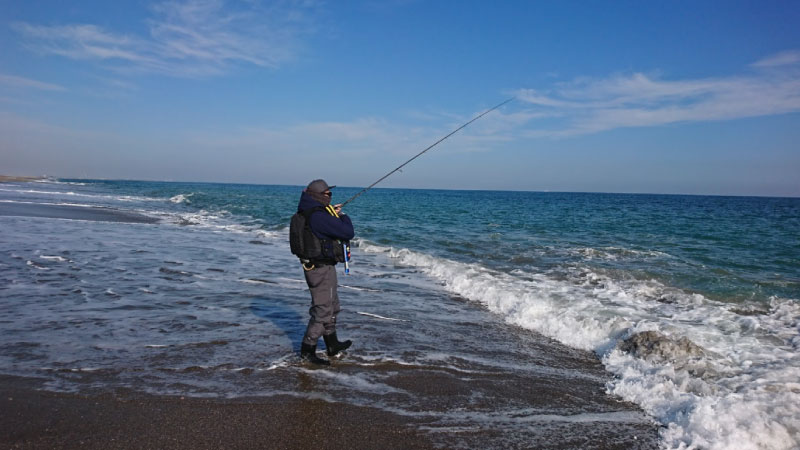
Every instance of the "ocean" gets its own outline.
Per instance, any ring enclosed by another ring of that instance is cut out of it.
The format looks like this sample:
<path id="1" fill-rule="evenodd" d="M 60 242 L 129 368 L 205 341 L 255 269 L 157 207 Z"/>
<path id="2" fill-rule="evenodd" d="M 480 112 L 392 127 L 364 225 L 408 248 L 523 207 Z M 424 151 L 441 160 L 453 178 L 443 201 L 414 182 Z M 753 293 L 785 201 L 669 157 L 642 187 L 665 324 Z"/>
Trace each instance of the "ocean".
<path id="1" fill-rule="evenodd" d="M 505 433 L 500 446 L 548 442 L 544 429 L 581 434 L 604 427 L 658 426 L 658 445 L 664 448 L 791 449 L 800 444 L 800 199 L 666 195 L 383 189 L 373 189 L 345 207 L 357 230 L 349 276 L 338 270 L 343 310 L 339 319 L 339 338 L 354 340 L 353 348 L 329 370 L 300 365 L 297 353 L 308 316 L 309 296 L 297 261 L 288 250 L 288 229 L 302 186 L 85 180 L 0 183 L 0 371 L 6 375 L 42 378 L 49 390 L 82 393 L 127 392 L 234 399 L 281 394 L 365 405 L 424 419 L 430 432 L 457 434 L 487 426 Z M 453 392 L 427 391 L 403 374 L 412 369 L 429 373 L 432 384 L 441 376 Z M 358 188 L 336 187 L 333 202 L 341 202 L 358 192 Z M 558 397 L 537 408 L 536 397 Z"/>

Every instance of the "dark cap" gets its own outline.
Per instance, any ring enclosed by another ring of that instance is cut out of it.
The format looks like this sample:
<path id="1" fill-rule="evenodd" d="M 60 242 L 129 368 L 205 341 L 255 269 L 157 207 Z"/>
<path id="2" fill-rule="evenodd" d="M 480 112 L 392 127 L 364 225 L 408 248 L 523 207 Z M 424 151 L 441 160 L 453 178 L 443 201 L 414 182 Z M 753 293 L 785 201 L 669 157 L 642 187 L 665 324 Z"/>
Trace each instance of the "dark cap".
<path id="1" fill-rule="evenodd" d="M 307 186 L 306 190 L 310 192 L 319 193 L 323 193 L 328 190 L 337 187 L 335 186 L 329 186 L 323 179 L 318 179 L 313 181 Z"/>

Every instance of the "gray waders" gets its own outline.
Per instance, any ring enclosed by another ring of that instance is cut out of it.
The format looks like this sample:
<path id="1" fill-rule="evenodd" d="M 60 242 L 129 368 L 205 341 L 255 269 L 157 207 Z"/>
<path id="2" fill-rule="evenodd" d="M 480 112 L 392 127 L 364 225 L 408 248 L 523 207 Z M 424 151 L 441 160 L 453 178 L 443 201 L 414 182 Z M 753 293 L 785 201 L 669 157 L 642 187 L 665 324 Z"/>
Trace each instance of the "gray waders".
<path id="1" fill-rule="evenodd" d="M 337 290 L 338 283 L 335 265 L 322 265 L 304 271 L 305 278 L 310 290 L 312 299 L 312 305 L 309 311 L 311 317 L 308 324 L 303 340 L 304 344 L 316 346 L 318 339 L 324 335 L 330 335 L 335 333 L 336 318 L 340 310 L 340 305 Z"/>

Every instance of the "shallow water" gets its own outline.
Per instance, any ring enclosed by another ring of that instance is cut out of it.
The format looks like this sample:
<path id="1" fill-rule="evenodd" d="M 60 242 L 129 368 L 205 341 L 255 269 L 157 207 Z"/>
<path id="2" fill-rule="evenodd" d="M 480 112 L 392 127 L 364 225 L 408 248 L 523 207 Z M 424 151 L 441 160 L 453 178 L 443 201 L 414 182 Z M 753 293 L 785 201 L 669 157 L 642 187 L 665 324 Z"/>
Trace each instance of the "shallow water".
<path id="1" fill-rule="evenodd" d="M 0 184 L 0 202 L 94 206 L 134 212 L 158 218 L 157 224 L 65 220 L 12 216 L 0 217 L 0 318 L 4 332 L 0 360 L 6 374 L 46 377 L 51 389 L 84 392 L 130 388 L 158 394 L 235 397 L 289 393 L 373 406 L 429 420 L 431 430 L 465 433 L 484 427 L 509 431 L 524 442 L 546 442 L 547 431 L 573 429 L 576 437 L 612 424 L 642 433 L 649 419 L 619 400 L 633 401 L 664 426 L 660 439 L 664 447 L 745 448 L 793 448 L 800 442 L 799 335 L 800 200 L 786 199 L 497 192 L 374 190 L 349 206 L 358 234 L 351 275 L 340 275 L 340 335 L 357 343 L 334 370 L 312 370 L 297 363 L 296 352 L 307 320 L 308 294 L 295 258 L 288 251 L 286 226 L 300 194 L 297 187 L 98 181 Z M 335 202 L 357 191 L 337 187 Z"/>

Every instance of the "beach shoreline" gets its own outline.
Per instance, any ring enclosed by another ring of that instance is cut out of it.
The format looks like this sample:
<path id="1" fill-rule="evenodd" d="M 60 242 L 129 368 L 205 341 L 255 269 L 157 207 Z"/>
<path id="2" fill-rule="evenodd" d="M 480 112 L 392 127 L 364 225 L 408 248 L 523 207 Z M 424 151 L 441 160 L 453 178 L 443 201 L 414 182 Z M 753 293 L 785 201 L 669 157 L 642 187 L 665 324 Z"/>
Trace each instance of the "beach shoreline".
<path id="1" fill-rule="evenodd" d="M 415 427 L 416 421 L 372 408 L 287 396 L 275 396 L 252 399 L 223 400 L 182 397 L 154 396 L 131 392 L 115 394 L 85 395 L 41 391 L 41 379 L 0 376 L 0 410 L 5 411 L 0 426 L 0 448 L 49 448 L 117 449 L 160 448 L 183 449 L 224 448 L 270 448 L 293 449 L 320 448 L 433 448 L 432 443 Z"/>
<path id="2" fill-rule="evenodd" d="M 127 211 L 114 208 L 86 205 L 41 203 L 10 200 L 2 200 L 0 204 L 0 216 L 32 217 L 61 219 L 135 223 L 157 223 L 158 219 L 131 211 Z M 24 183 L 49 180 L 45 177 L 0 175 L 0 183 L 8 183 L 19 182 Z"/>
<path id="3" fill-rule="evenodd" d="M 147 447 L 159 433 L 210 448 L 221 446 L 196 436 L 186 437 L 183 420 L 207 424 L 215 414 L 226 418 L 191 433 L 240 434 L 265 447 L 271 440 L 236 427 L 260 428 L 263 420 L 283 420 L 263 426 L 290 446 L 311 445 L 300 424 L 352 430 L 340 439 L 352 447 L 527 448 L 646 448 L 713 445 L 732 448 L 766 442 L 773 448 L 793 448 L 796 438 L 794 384 L 798 367 L 788 339 L 796 335 L 797 293 L 792 262 L 774 259 L 795 235 L 798 202 L 785 200 L 664 197 L 643 202 L 624 196 L 590 197 L 584 195 L 375 191 L 354 214 L 363 225 L 350 274 L 339 277 L 342 303 L 338 334 L 355 343 L 347 355 L 321 370 L 301 363 L 297 354 L 308 319 L 308 292 L 302 269 L 287 247 L 285 223 L 296 202 L 296 187 L 170 183 L 48 180 L 41 183 L 8 183 L 0 188 L 0 209 L 76 208 L 71 213 L 122 211 L 158 217 L 158 225 L 0 215 L 4 230 L 0 258 L 4 304 L 3 375 L 40 379 L 39 385 L 8 397 L 25 400 L 4 405 L 20 424 L 50 422 L 0 445 L 43 448 L 52 424 L 59 423 L 60 445 L 76 438 L 111 445 L 103 431 L 130 422 L 160 425 L 125 432 Z M 47 411 L 81 409 L 94 425 L 88 428 Z M 494 215 L 479 218 L 462 206 L 467 202 L 497 205 Z M 377 443 L 371 433 L 386 428 L 405 437 Z M 698 263 L 709 261 L 727 273 L 697 271 Z M 775 272 L 774 280 L 758 278 L 766 269 Z M 738 237 L 743 222 L 755 231 Z M 742 268 L 755 255 L 764 262 Z M 702 241 L 685 237 L 710 232 Z M 730 365 L 730 361 L 753 361 L 752 365 Z M 510 217 L 502 211 L 531 211 Z M 271 419 L 292 412 L 292 419 Z M 630 212 L 622 222 L 618 211 Z M 367 431 L 352 428 L 359 421 Z M 342 199 L 351 192 L 337 189 Z"/>
<path id="4" fill-rule="evenodd" d="M 39 176 L 18 176 L 0 175 L 0 183 L 15 182 L 33 182 L 43 180 L 45 179 L 45 177 Z"/>
<path id="5" fill-rule="evenodd" d="M 575 436 L 551 435 L 546 441 L 509 443 L 501 431 L 490 427 L 457 431 L 433 431 L 435 419 L 397 414 L 382 409 L 314 398 L 282 395 L 228 399 L 154 395 L 128 390 L 99 394 L 77 394 L 46 391 L 42 379 L 1 375 L 0 380 L 0 410 L 5 412 L 0 425 L 0 448 L 50 449 L 56 448 L 108 449 L 166 448 L 173 449 L 201 449 L 208 448 L 343 449 L 347 448 L 390 449 L 468 448 L 471 444 L 507 448 L 600 448 L 609 449 L 656 448 L 658 427 L 641 424 L 634 432 L 620 423 L 619 433 L 602 433 L 598 436 Z M 454 387 L 445 385 L 439 389 L 448 390 Z M 424 382 L 424 375 L 417 381 Z"/>
<path id="6" fill-rule="evenodd" d="M 159 219 L 131 211 L 127 211 L 106 207 L 96 207 L 85 205 L 74 205 L 31 203 L 11 202 L 1 201 L 0 206 L 0 216 L 6 216 L 27 217 L 94 221 L 107 222 L 141 223 L 148 224 L 157 223 Z"/>
<path id="7" fill-rule="evenodd" d="M 0 219 L 9 225 L 3 262 L 14 277 L 3 294 L 12 309 L 2 354 L 9 362 L 0 380 L 0 408 L 5 413 L 0 430 L 0 448 L 595 448 L 656 448 L 660 427 L 637 406 L 605 393 L 609 376 L 594 353 L 573 349 L 509 324 L 473 302 L 451 296 L 422 279 L 412 284 L 402 283 L 416 269 L 392 265 L 383 256 L 363 255 L 363 269 L 346 281 L 347 308 L 341 332 L 357 343 L 351 354 L 322 370 L 300 363 L 295 353 L 306 324 L 307 291 L 295 284 L 298 268 L 281 238 L 270 234 L 220 233 L 220 224 L 181 226 L 184 216 L 172 214 L 163 226 L 138 226 L 132 215 L 176 205 L 165 200 L 181 192 L 164 194 L 161 202 L 109 201 L 113 195 L 86 187 L 53 185 L 43 190 L 24 187 L 0 200 Z M 386 321 L 352 312 L 375 311 L 403 322 Z M 203 216 L 191 211 L 187 223 L 196 224 Z M 85 199 L 86 205 L 74 204 L 75 195 Z M 263 268 L 266 254 L 272 265 Z M 15 305 L 28 305 L 14 314 Z"/>

